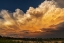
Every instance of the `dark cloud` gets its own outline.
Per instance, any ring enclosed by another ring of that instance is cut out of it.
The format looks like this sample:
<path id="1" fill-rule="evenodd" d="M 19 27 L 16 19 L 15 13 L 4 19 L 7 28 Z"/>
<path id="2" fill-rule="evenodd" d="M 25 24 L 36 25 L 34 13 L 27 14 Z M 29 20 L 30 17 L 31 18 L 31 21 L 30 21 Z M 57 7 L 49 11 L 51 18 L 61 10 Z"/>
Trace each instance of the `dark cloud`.
<path id="1" fill-rule="evenodd" d="M 45 38 L 64 38 L 64 22 L 61 23 L 57 25 L 56 24 L 56 28 L 57 30 L 52 29 L 54 28 L 45 29 L 47 28 L 42 29 L 43 32 L 44 29 L 45 32 L 38 33 L 40 34 L 36 37 L 38 37 L 42 38 L 40 37 Z"/>
<path id="2" fill-rule="evenodd" d="M 54 0 L 56 3 L 57 1 L 57 3 L 60 7 L 64 8 L 64 0 Z M 52 0 L 47 0 L 50 1 Z"/>
<path id="3" fill-rule="evenodd" d="M 56 29 L 52 28 L 43 28 L 40 30 L 44 32 L 37 32 L 39 31 L 33 32 L 28 31 L 30 30 L 26 30 L 20 31 L 24 33 L 23 34 L 22 36 L 26 38 L 26 37 L 31 38 L 31 37 L 35 37 L 39 38 L 37 37 L 42 38 L 64 38 L 64 22 L 60 23 L 56 25 L 55 24 Z"/>
<path id="4" fill-rule="evenodd" d="M 57 2 L 60 7 L 64 8 L 64 0 L 53 0 Z"/>
<path id="5" fill-rule="evenodd" d="M 23 32 L 27 34 L 31 33 L 30 32 L 29 30 L 24 30 L 20 31 Z"/>

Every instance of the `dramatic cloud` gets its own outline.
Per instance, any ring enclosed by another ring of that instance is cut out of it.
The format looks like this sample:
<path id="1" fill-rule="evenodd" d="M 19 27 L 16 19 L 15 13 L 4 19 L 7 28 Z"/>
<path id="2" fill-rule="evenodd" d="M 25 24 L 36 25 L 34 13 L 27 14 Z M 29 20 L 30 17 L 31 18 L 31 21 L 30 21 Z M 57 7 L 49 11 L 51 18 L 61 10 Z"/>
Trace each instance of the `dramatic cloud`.
<path id="1" fill-rule="evenodd" d="M 58 4 L 60 7 L 64 8 L 64 0 L 55 0 Z"/>
<path id="2" fill-rule="evenodd" d="M 16 9 L 15 12 L 11 13 L 7 11 L 9 10 L 4 10 L 0 11 L 0 35 L 4 36 L 17 37 L 43 37 L 43 38 L 51 36 L 52 38 L 53 36 L 51 35 L 56 35 L 56 37 L 58 33 L 58 36 L 60 32 L 63 33 L 61 32 L 64 28 L 63 25 L 64 27 L 64 9 L 62 5 L 64 4 L 60 5 L 62 6 L 58 5 L 59 3 L 60 2 L 61 3 L 59 0 L 57 3 L 57 0 L 53 1 L 54 0 L 50 1 L 46 1 L 48 0 L 45 1 L 38 6 L 37 8 L 29 7 L 29 11 L 28 9 L 26 13 L 25 13 L 21 10 L 20 9 Z M 63 34 L 60 36 L 61 37 Z"/>
<path id="3" fill-rule="evenodd" d="M 44 30 L 46 32 L 40 32 L 38 36 L 35 37 L 39 37 L 42 38 L 40 37 L 45 38 L 64 38 L 64 22 L 63 22 L 58 24 L 54 27 L 58 30 L 53 30 L 53 28 L 49 28 L 47 29 L 45 28 L 41 30 Z"/>
<path id="4" fill-rule="evenodd" d="M 64 8 L 64 0 L 53 0 L 51 1 L 55 1 L 60 7 Z M 46 1 L 50 1 L 52 0 L 48 0 Z"/>

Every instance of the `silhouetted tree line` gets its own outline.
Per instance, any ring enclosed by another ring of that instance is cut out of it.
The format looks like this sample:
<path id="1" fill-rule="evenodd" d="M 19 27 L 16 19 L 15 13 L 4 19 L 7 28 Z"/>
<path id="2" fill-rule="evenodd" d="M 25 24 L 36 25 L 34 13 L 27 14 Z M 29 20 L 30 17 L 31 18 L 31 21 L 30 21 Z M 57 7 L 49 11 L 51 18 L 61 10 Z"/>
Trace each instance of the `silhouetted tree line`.
<path id="1" fill-rule="evenodd" d="M 0 39 L 8 39 L 19 40 L 30 41 L 45 41 L 56 40 L 64 40 L 64 38 L 45 38 L 47 39 L 43 38 L 45 39 L 41 38 L 18 38 L 8 37 L 4 37 L 0 36 Z"/>
<path id="2" fill-rule="evenodd" d="M 1 36 L 0 36 L 1 39 L 3 37 Z"/>

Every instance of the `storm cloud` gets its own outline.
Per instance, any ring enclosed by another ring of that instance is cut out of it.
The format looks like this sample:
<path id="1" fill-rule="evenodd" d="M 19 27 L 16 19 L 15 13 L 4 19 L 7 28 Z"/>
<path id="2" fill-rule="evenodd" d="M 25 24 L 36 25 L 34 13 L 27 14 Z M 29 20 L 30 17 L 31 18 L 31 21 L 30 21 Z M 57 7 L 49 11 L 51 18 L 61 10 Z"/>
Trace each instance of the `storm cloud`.
<path id="1" fill-rule="evenodd" d="M 63 0 L 60 2 L 60 0 L 54 0 L 56 1 L 51 0 L 53 1 L 48 0 L 47 2 L 47 0 L 45 1 L 39 5 L 39 6 L 35 8 L 33 7 L 29 7 L 29 8 L 25 14 L 22 10 L 18 9 L 16 9 L 15 12 L 12 13 L 7 10 L 1 10 L 0 13 L 0 35 L 4 36 L 17 37 L 22 37 L 20 38 L 25 37 L 37 37 L 48 38 L 53 37 L 57 37 L 61 38 L 59 37 L 63 38 L 64 34 L 63 35 L 64 31 L 63 33 L 64 29 L 64 13 Z"/>

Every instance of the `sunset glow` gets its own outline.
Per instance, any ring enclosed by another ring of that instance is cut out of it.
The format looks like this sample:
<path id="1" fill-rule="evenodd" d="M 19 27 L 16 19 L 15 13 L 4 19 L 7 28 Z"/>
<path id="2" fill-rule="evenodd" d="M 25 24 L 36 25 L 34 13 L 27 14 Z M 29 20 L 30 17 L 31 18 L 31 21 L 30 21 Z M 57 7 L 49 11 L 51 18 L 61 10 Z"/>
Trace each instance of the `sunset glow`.
<path id="1" fill-rule="evenodd" d="M 37 37 L 35 36 L 40 35 L 40 33 L 44 33 L 45 32 L 47 35 L 46 30 L 51 29 L 54 30 L 58 30 L 57 27 L 57 25 L 63 22 L 64 22 L 64 8 L 60 8 L 55 1 L 44 1 L 44 2 L 40 4 L 37 8 L 29 7 L 29 8 L 25 14 L 22 10 L 18 9 L 16 9 L 15 12 L 11 13 L 10 13 L 6 10 L 2 10 L 0 13 L 0 15 L 2 18 L 0 18 L 0 35 L 5 36 L 19 37 L 27 36 L 27 37 L 31 36 L 32 37 Z M 5 19 L 2 19 L 3 17 Z M 28 33 L 28 34 L 27 35 L 27 33 Z M 45 34 L 43 34 L 43 35 L 44 35 Z M 45 30 L 44 30 L 44 29 L 45 29 Z"/>

